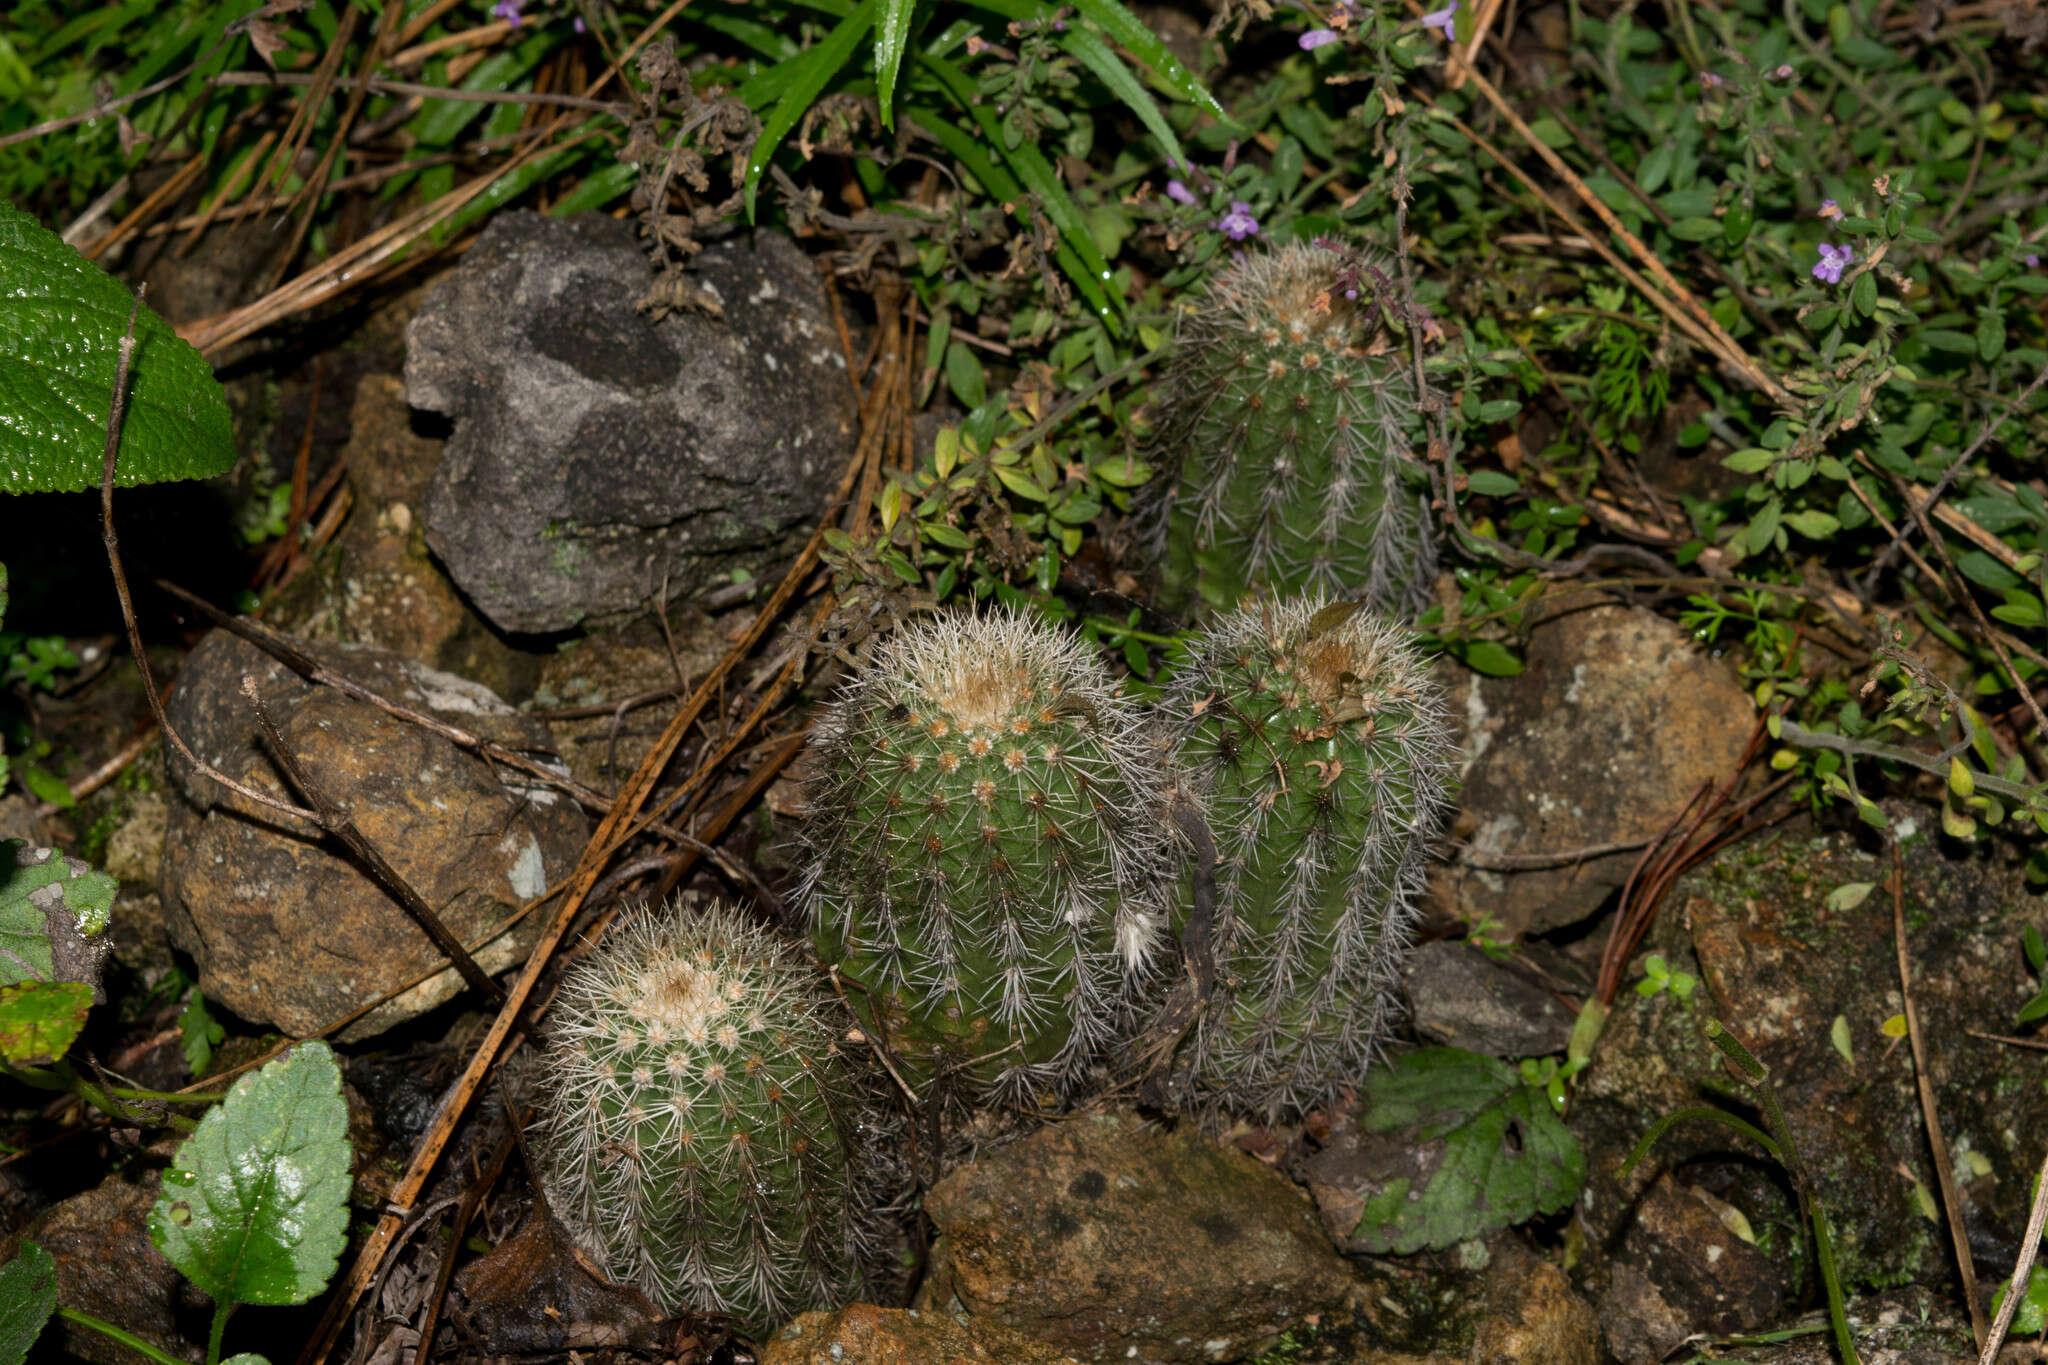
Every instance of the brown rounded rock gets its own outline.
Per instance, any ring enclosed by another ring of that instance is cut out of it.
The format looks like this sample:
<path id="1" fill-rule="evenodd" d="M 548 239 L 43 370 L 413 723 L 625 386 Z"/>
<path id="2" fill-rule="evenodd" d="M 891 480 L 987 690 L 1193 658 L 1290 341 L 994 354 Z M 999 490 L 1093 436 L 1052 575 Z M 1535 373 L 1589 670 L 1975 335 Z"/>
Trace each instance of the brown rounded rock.
<path id="1" fill-rule="evenodd" d="M 992 1321 L 1055 1344 L 1086 1361 L 1225 1362 L 1252 1355 L 1290 1324 L 1345 1300 L 1353 1287 L 1352 1271 L 1321 1234 L 1309 1198 L 1285 1178 L 1251 1157 L 1186 1128 L 1167 1132 L 1118 1115 L 1093 1115 L 1054 1125 L 957 1169 L 929 1192 L 924 1207 L 941 1234 L 919 1306 L 963 1308 L 978 1321 Z"/>
<path id="2" fill-rule="evenodd" d="M 1001 1326 L 975 1320 L 963 1314 L 882 1308 L 866 1304 L 855 1304 L 833 1312 L 805 1312 L 773 1336 L 761 1350 L 760 1365 L 932 1365 L 1081 1365 L 1077 1359 L 1056 1347 L 1030 1339 Z"/>
<path id="3" fill-rule="evenodd" d="M 1466 771 L 1455 835 L 1469 846 L 1436 877 L 1433 895 L 1444 905 L 1475 924 L 1490 918 L 1500 936 L 1537 933 L 1574 923 L 1592 913 L 1625 881 L 1639 854 L 1622 850 L 1560 866 L 1509 870 L 1486 866 L 1490 856 L 1557 852 L 1653 838 L 1676 818 L 1703 782 L 1724 780 L 1733 772 L 1754 727 L 1754 709 L 1731 665 L 1700 650 L 1677 625 L 1647 610 L 1616 605 L 1589 593 L 1571 593 L 1543 599 L 1522 674 L 1505 679 L 1461 673 L 1446 680 L 1452 716 L 1462 721 Z"/>

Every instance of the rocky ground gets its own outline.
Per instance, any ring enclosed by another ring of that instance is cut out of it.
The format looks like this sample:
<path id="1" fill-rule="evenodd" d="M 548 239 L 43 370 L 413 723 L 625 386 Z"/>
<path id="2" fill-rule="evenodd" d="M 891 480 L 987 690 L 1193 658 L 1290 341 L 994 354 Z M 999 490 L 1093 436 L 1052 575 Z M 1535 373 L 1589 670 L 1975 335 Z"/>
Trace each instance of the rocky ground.
<path id="1" fill-rule="evenodd" d="M 1886 805 L 1900 848 L 1899 887 L 1875 832 L 1794 810 L 1697 859 L 1667 890 L 1563 1116 L 1584 1155 L 1585 1186 L 1566 1211 L 1409 1256 L 1373 1253 L 1353 1233 L 1383 1179 L 1356 1106 L 1283 1128 L 1207 1129 L 1104 1096 L 1037 1128 L 990 1127 L 901 1212 L 897 1266 L 876 1278 L 876 1302 L 805 1314 L 758 1343 L 762 1365 L 1228 1361 L 1559 1365 L 1736 1359 L 1766 1365 L 1833 1359 L 1797 1183 L 1828 1211 L 1863 1360 L 1917 1363 L 1975 1358 L 1902 1014 L 1897 913 L 1961 1216 L 1983 1291 L 2013 1269 L 2048 1120 L 2048 1051 L 2010 1024 L 2035 985 L 2017 944 L 2048 918 L 2010 846 L 1948 840 L 1935 805 Z M 322 667 L 434 721 L 430 729 L 352 693 L 314 684 L 221 630 L 159 634 L 174 724 L 201 755 L 258 786 L 285 787 L 257 747 L 246 676 L 322 782 L 494 974 L 524 959 L 539 926 L 529 903 L 564 875 L 687 680 L 701 676 L 751 616 L 748 583 L 775 575 L 827 502 L 854 440 L 841 346 L 809 265 L 787 240 L 715 247 L 700 264 L 709 298 L 658 323 L 641 308 L 642 260 L 623 226 L 505 215 L 453 272 L 356 323 L 344 342 L 233 386 L 246 429 L 282 463 L 308 432 L 315 478 L 336 469 L 351 499 L 337 530 L 262 614 Z M 1739 770 L 1759 718 L 1735 671 L 1658 612 L 1592 589 L 1547 597 L 1519 677 L 1440 669 L 1461 739 L 1463 792 L 1407 979 L 1408 1039 L 1515 1061 L 1560 1056 L 1602 967 L 1619 892 L 1701 789 Z M 121 779 L 61 816 L 14 797 L 0 803 L 0 836 L 72 844 L 116 873 L 117 1017 L 88 1039 L 110 1068 L 150 1088 L 187 1082 L 175 1006 L 150 990 L 182 970 L 235 1025 L 213 1071 L 341 1022 L 361 1216 L 375 1216 L 487 1015 L 373 881 L 305 830 L 235 806 L 152 746 Z M 24 1237 L 56 1255 L 64 1300 L 193 1360 L 207 1315 L 143 1230 L 168 1145 L 58 1111 L 15 1118 L 0 1171 L 0 1260 Z M 637 1295 L 602 1284 L 534 1207 L 521 1159 L 478 1207 L 447 1295 L 440 1351 L 472 1358 L 705 1358 L 718 1324 L 660 1322 Z M 1718 1125 L 1682 1122 L 1635 1171 L 1621 1165 L 1656 1118 L 1704 1102 L 1760 1113 L 1705 1039 L 1706 1020 L 1724 1020 L 1756 1049 L 1796 1136 L 1798 1177 Z M 694 884 L 772 906 L 791 886 L 783 845 L 802 795 L 788 780 L 748 797 Z M 358 1360 L 407 1361 L 442 1258 L 432 1221 L 415 1227 L 358 1321 Z M 90 765 L 125 744 L 141 711 L 130 671 L 110 667 L 38 717 Z M 462 1130 L 420 1208 L 444 1218 L 511 1131 L 496 1094 Z M 313 1333 L 318 1305 L 267 1319 L 277 1359 Z M 74 1328 L 53 1348 L 89 1361 L 131 1357 Z M 2022 1340 L 2003 1359 L 2043 1358 Z"/>

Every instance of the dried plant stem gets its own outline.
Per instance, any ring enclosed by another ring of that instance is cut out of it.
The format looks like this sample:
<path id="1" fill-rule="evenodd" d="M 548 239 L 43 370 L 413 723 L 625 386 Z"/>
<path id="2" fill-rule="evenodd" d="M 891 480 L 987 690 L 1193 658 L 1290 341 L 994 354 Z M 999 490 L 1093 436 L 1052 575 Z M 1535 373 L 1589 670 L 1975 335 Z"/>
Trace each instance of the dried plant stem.
<path id="1" fill-rule="evenodd" d="M 1982 1347 L 1979 1365 L 1993 1365 L 2017 1308 L 2025 1294 L 2048 1220 L 2048 1156 L 2044 1156 L 2043 1164 L 2036 1178 L 2032 1205 L 2018 1260 L 1999 1312 Z M 1973 1315 L 1976 1308 L 1974 1297 L 1972 1301 Z"/>
<path id="2" fill-rule="evenodd" d="M 1898 971 L 1921 1111 L 1970 1315 L 1974 1340 L 1981 1352 L 1988 1337 L 1971 1253 L 1962 1220 L 1960 1197 L 1954 1181 L 1951 1156 L 1938 1117 L 1924 1040 L 1913 1001 L 1903 908 L 1903 863 L 1896 840 L 1891 847 L 1893 865 L 1889 880 Z"/>
<path id="3" fill-rule="evenodd" d="M 234 780 L 200 758 L 168 722 L 140 630 L 120 553 L 113 515 L 113 493 L 135 343 L 134 331 L 147 287 L 135 295 L 127 328 L 119 344 L 117 365 L 107 422 L 101 489 L 102 534 L 104 544 L 128 641 L 156 724 L 196 773 L 217 783 L 258 806 L 294 819 L 318 822 L 318 815 Z"/>

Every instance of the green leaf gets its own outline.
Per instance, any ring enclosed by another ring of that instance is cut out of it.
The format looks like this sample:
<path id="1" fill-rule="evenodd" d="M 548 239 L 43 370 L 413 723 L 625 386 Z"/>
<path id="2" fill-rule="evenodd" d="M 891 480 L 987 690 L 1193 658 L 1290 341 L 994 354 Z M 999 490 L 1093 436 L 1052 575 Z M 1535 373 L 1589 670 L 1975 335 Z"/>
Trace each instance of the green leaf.
<path id="1" fill-rule="evenodd" d="M 895 87 L 917 0 L 879 0 L 880 11 L 875 55 L 880 111 L 885 128 L 893 129 L 893 104 Z"/>
<path id="2" fill-rule="evenodd" d="M 1575 1138 L 1552 1111 L 1540 1089 L 1524 1085 L 1514 1068 L 1499 1060 L 1449 1047 L 1410 1052 L 1367 1076 L 1360 1128 L 1383 1139 L 1361 1143 L 1366 1192 L 1362 1216 L 1350 1239 L 1355 1249 L 1404 1255 L 1428 1247 L 1443 1247 L 1568 1206 L 1584 1182 L 1585 1162 Z"/>
<path id="3" fill-rule="evenodd" d="M 1503 497 L 1512 495 L 1520 491 L 1518 481 L 1509 475 L 1495 471 L 1481 470 L 1468 474 L 1468 487 L 1471 492 L 1485 496 Z"/>
<path id="4" fill-rule="evenodd" d="M 945 357 L 945 369 L 949 386 L 957 399 L 970 410 L 980 407 L 987 399 L 985 372 L 979 360 L 967 346 L 956 340 L 949 344 Z"/>
<path id="5" fill-rule="evenodd" d="M 1756 473 L 1768 468 L 1777 458 L 1776 452 L 1760 448 L 1749 448 L 1734 452 L 1722 459 L 1723 466 L 1737 472 Z"/>
<path id="6" fill-rule="evenodd" d="M 220 1303 L 294 1304 L 318 1294 L 332 1276 L 345 1241 L 351 1157 L 339 1068 L 325 1043 L 305 1043 L 237 1083 L 224 1101 L 201 1118 L 197 1131 L 180 1147 L 148 1221 L 152 1241 L 183 1274 Z"/>
<path id="7" fill-rule="evenodd" d="M 750 222 L 754 218 L 757 184 L 784 137 L 792 130 L 838 71 L 849 61 L 858 42 L 873 22 L 876 0 L 867 0 L 813 47 L 776 69 L 788 68 L 791 80 L 778 99 L 750 155 L 744 183 L 745 207 Z"/>
<path id="8" fill-rule="evenodd" d="M 0 1267 L 0 1365 L 21 1365 L 56 1307 L 57 1281 L 54 1261 L 48 1252 L 32 1242 L 22 1242 L 17 1257 Z"/>
<path id="9" fill-rule="evenodd" d="M 2048 1268 L 2038 1264 L 2031 1271 L 2026 1292 L 2011 1320 L 2009 1332 L 2014 1338 L 2037 1335 L 2048 1329 Z M 1995 1317 L 2002 1309 L 2005 1297 L 2010 1288 L 2009 1281 L 2000 1285 L 1990 1307 Z"/>
<path id="10" fill-rule="evenodd" d="M 1825 903 L 1829 909 L 1839 911 L 1853 910 L 1865 900 L 1874 888 L 1874 882 L 1848 882 L 1837 887 L 1827 895 Z"/>
<path id="11" fill-rule="evenodd" d="M 1875 311 L 1878 295 L 1876 277 L 1874 273 L 1867 271 L 1857 277 L 1852 288 L 1851 299 L 1852 305 L 1859 316 L 1868 317 Z"/>
<path id="12" fill-rule="evenodd" d="M 116 879 L 51 849 L 35 848 L 20 840 L 0 841 L 0 986 L 32 981 L 75 981 L 97 988 L 105 946 L 102 940 L 118 885 Z"/>
<path id="13" fill-rule="evenodd" d="M 47 229 L 0 198 L 0 414 L 0 493 L 97 489 L 102 477 L 106 421 L 120 344 L 131 313 L 132 297 L 125 287 Z M 146 306 L 136 319 L 136 345 L 116 479 L 122 485 L 216 476 L 231 467 L 236 456 L 231 421 L 221 388 L 204 358 Z"/>
<path id="14" fill-rule="evenodd" d="M 1809 539 L 1825 539 L 1840 529 L 1840 521 L 1831 514 L 1811 509 L 1785 513 L 1783 522 Z"/>
<path id="15" fill-rule="evenodd" d="M 61 1058 L 83 1027 L 93 1002 L 93 987 L 84 983 L 30 981 L 0 987 L 0 1058 L 12 1066 L 41 1066 Z"/>
<path id="16" fill-rule="evenodd" d="M 202 992 L 195 987 L 191 992 L 178 1018 L 184 1053 L 190 1075 L 197 1077 L 203 1074 L 210 1062 L 214 1050 L 225 1038 L 225 1028 L 210 1015 Z"/>
<path id="17" fill-rule="evenodd" d="M 1498 677 L 1516 676 L 1523 672 L 1525 665 L 1514 653 L 1505 646 L 1493 641 L 1480 640 L 1469 642 L 1456 652 L 1466 666 L 1483 675 Z"/>

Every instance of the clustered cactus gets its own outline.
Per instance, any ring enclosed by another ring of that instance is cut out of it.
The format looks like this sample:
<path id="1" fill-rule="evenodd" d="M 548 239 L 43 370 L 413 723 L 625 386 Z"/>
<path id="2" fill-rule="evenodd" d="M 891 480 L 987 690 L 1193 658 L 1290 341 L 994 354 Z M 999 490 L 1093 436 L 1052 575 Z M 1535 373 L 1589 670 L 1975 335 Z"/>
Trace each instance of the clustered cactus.
<path id="1" fill-rule="evenodd" d="M 639 1287 L 662 1312 L 718 1311 L 765 1328 L 800 1310 L 842 1303 L 856 1289 L 861 1261 L 864 1114 L 860 1080 L 840 1048 L 836 1005 L 811 968 L 783 941 L 727 906 L 675 906 L 646 914 L 619 930 L 567 974 L 552 1014 L 536 1146 L 546 1164 L 543 1180 L 553 1210 L 584 1249 L 619 1281 Z"/>
<path id="2" fill-rule="evenodd" d="M 1120 693 L 1086 643 L 1031 617 L 997 612 L 948 616 L 898 631 L 812 733 L 816 765 L 805 838 L 810 850 L 804 890 L 813 944 L 848 980 L 851 996 L 914 1086 L 942 1077 L 1007 1104 L 1028 1105 L 1059 1097 L 1112 1033 L 1151 960 L 1159 933 L 1166 846 L 1155 808 L 1164 785 L 1161 755 L 1139 709 Z"/>
<path id="3" fill-rule="evenodd" d="M 1416 399 L 1405 347 L 1392 344 L 1385 272 L 1322 244 L 1298 243 L 1243 257 L 1216 277 L 1205 300 L 1186 315 L 1161 397 L 1162 496 L 1152 509 L 1167 601 L 1180 608 L 1234 609 L 1256 588 L 1277 599 L 1303 592 L 1362 599 L 1382 611 L 1401 613 L 1416 603 L 1434 571 L 1420 495 L 1402 475 L 1413 468 L 1406 428 Z"/>
<path id="4" fill-rule="evenodd" d="M 1299 1115 L 1357 1079 L 1388 1032 L 1428 848 L 1451 785 L 1450 745 L 1440 696 L 1403 633 L 1354 603 L 1327 604 L 1314 598 L 1239 610 L 1207 630 L 1164 707 L 1175 734 L 1177 771 L 1204 811 L 1217 851 L 1216 990 L 1185 1045 L 1194 1098 L 1203 1107 L 1276 1119 Z"/>
<path id="5" fill-rule="evenodd" d="M 978 1099 L 1026 1109 L 1064 1100 L 1107 1042 L 1139 1026 L 1171 915 L 1181 930 L 1213 884 L 1213 986 L 1188 1027 L 1173 1006 L 1160 1013 L 1192 1108 L 1276 1119 L 1302 1114 L 1356 1080 L 1387 1035 L 1425 858 L 1453 781 L 1443 703 L 1404 633 L 1386 619 L 1428 566 L 1414 499 L 1400 475 L 1410 391 L 1378 328 L 1369 270 L 1318 246 L 1289 246 L 1227 269 L 1185 335 L 1167 431 L 1187 455 L 1162 517 L 1170 583 L 1226 611 L 1197 639 L 1156 714 L 1124 697 L 1086 642 L 1037 619 L 1006 611 L 935 616 L 888 637 L 815 727 L 801 894 L 811 941 L 902 1081 L 924 1099 Z M 589 1253 L 668 1311 L 720 1309 L 756 1326 L 845 1297 L 858 1277 L 875 1113 L 842 1042 L 862 1039 L 793 948 L 731 909 L 649 912 L 617 932 L 564 980 L 542 1092 L 544 1181 L 555 1209 Z M 1205 821 L 1216 862 L 1177 869 L 1168 811 Z"/>

